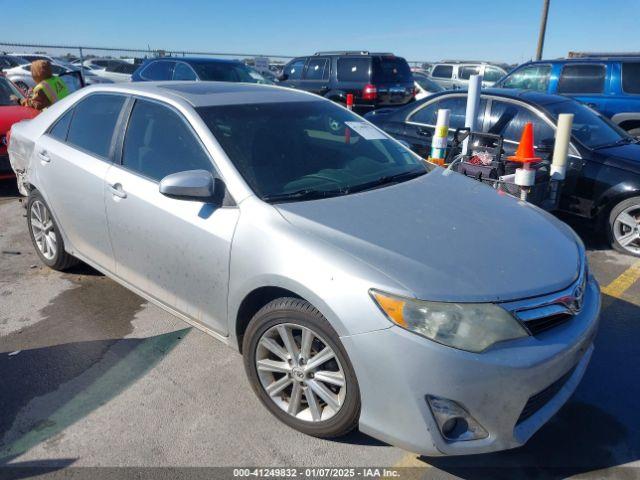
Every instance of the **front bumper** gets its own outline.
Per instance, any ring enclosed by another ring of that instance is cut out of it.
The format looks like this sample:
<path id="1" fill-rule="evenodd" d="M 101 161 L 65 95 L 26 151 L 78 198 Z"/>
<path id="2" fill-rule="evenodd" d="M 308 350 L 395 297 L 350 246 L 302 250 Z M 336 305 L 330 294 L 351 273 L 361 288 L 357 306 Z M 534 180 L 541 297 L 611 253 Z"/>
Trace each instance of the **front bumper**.
<path id="1" fill-rule="evenodd" d="M 522 445 L 555 414 L 577 388 L 591 357 L 600 309 L 600 294 L 597 282 L 591 276 L 587 282 L 582 311 L 568 322 L 539 335 L 502 343 L 482 353 L 470 353 L 441 345 L 395 326 L 387 329 L 342 338 L 356 372 L 361 392 L 362 405 L 360 421 L 361 432 L 413 452 L 430 456 L 475 454 L 515 448 Z M 465 408 L 489 434 L 486 439 L 448 442 L 443 438 L 426 401 L 427 394 L 452 400 Z M 518 421 L 529 399 L 552 385 L 561 377 L 563 383 L 533 414 L 524 420 Z"/>

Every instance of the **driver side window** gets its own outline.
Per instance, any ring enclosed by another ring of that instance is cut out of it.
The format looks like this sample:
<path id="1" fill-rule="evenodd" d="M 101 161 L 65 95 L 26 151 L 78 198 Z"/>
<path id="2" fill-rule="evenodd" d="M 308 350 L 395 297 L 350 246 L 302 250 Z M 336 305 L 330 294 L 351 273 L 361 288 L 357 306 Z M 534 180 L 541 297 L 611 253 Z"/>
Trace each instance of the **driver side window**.
<path id="1" fill-rule="evenodd" d="M 122 165 L 126 168 L 153 180 L 158 181 L 170 174 L 188 170 L 203 169 L 215 174 L 212 162 L 201 144 L 185 121 L 173 110 L 155 102 L 140 100 L 136 100 L 130 118 L 123 146 Z"/>

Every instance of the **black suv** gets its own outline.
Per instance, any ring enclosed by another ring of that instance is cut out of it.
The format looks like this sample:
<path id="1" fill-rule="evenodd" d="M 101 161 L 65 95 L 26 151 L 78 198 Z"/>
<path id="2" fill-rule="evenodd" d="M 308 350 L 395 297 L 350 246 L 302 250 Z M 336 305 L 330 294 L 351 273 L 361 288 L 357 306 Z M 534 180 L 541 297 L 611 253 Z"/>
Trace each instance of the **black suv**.
<path id="1" fill-rule="evenodd" d="M 389 53 L 371 53 L 364 51 L 342 51 L 338 52 L 319 52 L 312 56 L 295 58 L 286 65 L 279 79 L 281 85 L 300 89 L 315 93 L 342 104 L 346 103 L 347 94 L 354 94 L 354 110 L 358 112 L 366 112 L 379 107 L 388 107 L 405 105 L 414 99 L 415 91 L 412 73 L 405 59 Z"/>

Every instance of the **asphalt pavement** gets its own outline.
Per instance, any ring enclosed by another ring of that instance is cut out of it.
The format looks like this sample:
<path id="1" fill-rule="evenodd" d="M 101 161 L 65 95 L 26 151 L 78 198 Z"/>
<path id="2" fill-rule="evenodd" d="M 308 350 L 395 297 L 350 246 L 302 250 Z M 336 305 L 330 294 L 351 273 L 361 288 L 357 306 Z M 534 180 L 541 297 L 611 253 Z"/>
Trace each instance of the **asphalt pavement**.
<path id="1" fill-rule="evenodd" d="M 39 466 L 55 471 L 68 467 L 316 466 L 415 467 L 428 478 L 561 478 L 575 476 L 582 478 L 640 477 L 640 313 L 640 261 L 608 250 L 601 240 L 590 231 L 575 226 L 586 240 L 592 270 L 604 289 L 601 327 L 590 367 L 574 396 L 525 446 L 512 451 L 468 457 L 421 458 L 356 432 L 338 441 L 314 439 L 290 429 L 271 416 L 252 393 L 244 373 L 241 356 L 232 349 L 149 303 L 84 264 L 62 274 L 41 265 L 28 237 L 24 210 L 12 185 L 0 185 L 0 477 L 4 467 Z"/>

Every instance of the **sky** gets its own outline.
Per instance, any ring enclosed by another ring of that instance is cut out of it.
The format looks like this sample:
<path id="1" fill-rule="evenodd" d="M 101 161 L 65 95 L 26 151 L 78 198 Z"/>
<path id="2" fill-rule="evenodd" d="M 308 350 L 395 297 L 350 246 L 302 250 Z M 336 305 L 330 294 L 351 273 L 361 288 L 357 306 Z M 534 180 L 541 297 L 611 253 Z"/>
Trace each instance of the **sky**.
<path id="1" fill-rule="evenodd" d="M 319 50 L 363 50 L 392 52 L 411 61 L 432 61 L 446 59 L 470 59 L 512 63 L 519 63 L 531 59 L 535 54 L 543 0 L 324 0 L 320 1 L 258 0 L 155 0 L 105 0 L 101 2 L 69 0 L 58 2 L 21 0 L 17 10 L 15 0 L 0 0 L 0 12 L 13 12 L 0 22 L 0 42 L 87 45 L 94 46 L 186 50 L 295 56 L 314 53 Z M 640 51 L 639 22 L 640 0 L 551 0 L 544 54 L 545 59 L 566 56 L 569 51 Z"/>

